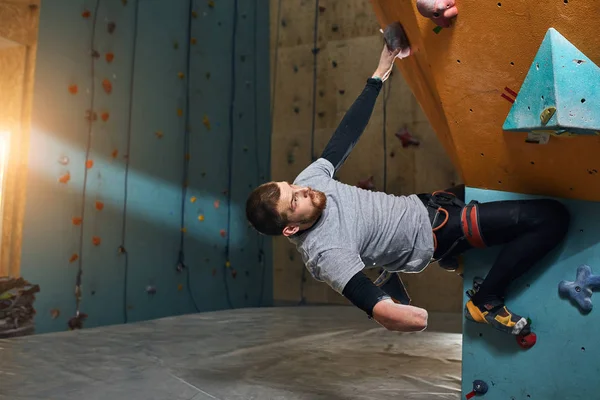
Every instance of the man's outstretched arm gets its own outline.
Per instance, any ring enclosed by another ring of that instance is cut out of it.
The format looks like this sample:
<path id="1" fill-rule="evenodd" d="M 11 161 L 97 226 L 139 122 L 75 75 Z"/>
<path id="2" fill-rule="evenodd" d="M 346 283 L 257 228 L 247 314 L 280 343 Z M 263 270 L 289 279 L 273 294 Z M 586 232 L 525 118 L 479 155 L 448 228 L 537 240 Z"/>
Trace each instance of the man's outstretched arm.
<path id="1" fill-rule="evenodd" d="M 345 286 L 342 294 L 356 306 L 364 311 L 386 329 L 393 331 L 409 332 L 422 331 L 427 328 L 428 318 L 428 314 L 426 310 L 421 308 L 408 305 L 397 304 L 382 290 L 378 287 L 361 271 L 353 276 Z"/>
<path id="2" fill-rule="evenodd" d="M 366 86 L 347 112 L 326 146 L 321 156 L 332 163 L 336 171 L 340 168 L 360 138 L 366 127 L 372 114 L 378 95 L 381 90 L 383 83 L 387 78 L 392 69 L 394 60 L 399 51 L 390 52 L 385 44 L 381 55 L 378 67 L 372 77 L 367 80 Z"/>

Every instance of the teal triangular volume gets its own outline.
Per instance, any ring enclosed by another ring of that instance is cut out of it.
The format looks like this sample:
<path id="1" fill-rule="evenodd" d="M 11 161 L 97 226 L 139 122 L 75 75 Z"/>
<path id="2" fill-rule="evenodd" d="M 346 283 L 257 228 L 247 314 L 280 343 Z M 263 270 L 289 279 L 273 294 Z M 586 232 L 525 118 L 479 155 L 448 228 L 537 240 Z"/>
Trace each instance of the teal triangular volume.
<path id="1" fill-rule="evenodd" d="M 507 131 L 549 131 L 555 134 L 567 133 L 580 134 L 600 134 L 600 68 L 581 52 L 556 30 L 551 27 L 546 34 L 513 105 L 502 127 Z M 556 111 L 544 126 L 539 115 L 550 107 L 555 107 Z"/>

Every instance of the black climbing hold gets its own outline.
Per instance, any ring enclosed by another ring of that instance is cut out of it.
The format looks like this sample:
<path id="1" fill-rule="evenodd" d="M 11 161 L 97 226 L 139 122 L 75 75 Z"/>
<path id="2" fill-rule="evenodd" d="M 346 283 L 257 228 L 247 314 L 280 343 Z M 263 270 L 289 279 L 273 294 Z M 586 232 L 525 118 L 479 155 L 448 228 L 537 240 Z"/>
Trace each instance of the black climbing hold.
<path id="1" fill-rule="evenodd" d="M 284 27 L 288 26 L 287 25 L 287 23 L 285 19 L 282 19 L 281 21 L 281 25 Z"/>
<path id="2" fill-rule="evenodd" d="M 473 383 L 473 391 L 478 394 L 486 394 L 488 390 L 488 386 L 484 381 L 480 380 L 475 380 Z"/>
<path id="3" fill-rule="evenodd" d="M 332 62 L 332 66 L 335 68 L 336 68 L 338 64 L 337 63 L 334 59 Z"/>
<path id="4" fill-rule="evenodd" d="M 321 118 L 323 118 L 325 114 L 325 112 L 318 112 L 318 116 Z"/>
<path id="5" fill-rule="evenodd" d="M 313 54 L 317 54 L 320 50 L 319 48 L 313 48 L 312 51 Z"/>
<path id="6" fill-rule="evenodd" d="M 297 115 L 298 114 L 300 110 L 299 111 L 299 107 L 294 107 L 294 111 Z"/>
<path id="7" fill-rule="evenodd" d="M 298 72 L 298 68 L 295 64 L 293 67 L 294 72 L 297 73 Z"/>
<path id="8" fill-rule="evenodd" d="M 338 32 L 339 28 L 337 24 L 333 24 L 335 25 L 332 25 L 332 31 L 334 32 Z"/>
<path id="9" fill-rule="evenodd" d="M 211 72 L 207 72 L 206 75 L 206 79 L 210 79 L 211 74 L 209 73 Z"/>
<path id="10" fill-rule="evenodd" d="M 345 94 L 345 90 L 341 89 L 340 91 L 339 89 L 339 94 L 344 95 Z"/>
<path id="11" fill-rule="evenodd" d="M 146 287 L 146 291 L 148 294 L 152 294 L 152 295 L 156 293 L 156 287 L 152 286 L 151 287 L 150 285 Z"/>
<path id="12" fill-rule="evenodd" d="M 322 97 L 324 97 L 324 93 L 325 94 L 323 90 L 320 90 L 319 92 L 319 96 Z"/>

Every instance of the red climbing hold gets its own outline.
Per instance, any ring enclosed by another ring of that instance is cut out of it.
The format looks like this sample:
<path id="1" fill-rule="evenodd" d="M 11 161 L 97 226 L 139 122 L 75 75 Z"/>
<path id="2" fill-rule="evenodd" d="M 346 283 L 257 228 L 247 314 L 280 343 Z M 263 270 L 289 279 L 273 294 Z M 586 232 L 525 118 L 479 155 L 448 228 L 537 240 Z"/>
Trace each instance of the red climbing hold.
<path id="1" fill-rule="evenodd" d="M 68 89 L 70 93 L 74 95 L 78 93 L 78 86 L 75 84 L 71 85 L 70 85 Z"/>
<path id="2" fill-rule="evenodd" d="M 82 221 L 82 218 L 80 217 L 73 217 L 72 220 L 73 225 L 77 225 L 75 226 L 81 225 Z"/>
<path id="3" fill-rule="evenodd" d="M 105 58 L 108 63 L 111 63 L 114 59 L 114 54 L 111 52 L 107 53 L 106 52 Z"/>
<path id="4" fill-rule="evenodd" d="M 111 82 L 107 79 L 104 79 L 102 83 L 102 85 L 106 93 L 109 94 L 112 92 L 112 86 Z"/>
<path id="5" fill-rule="evenodd" d="M 111 154 L 112 158 L 116 158 L 118 155 L 118 150 L 116 149 L 114 149 Z"/>
<path id="6" fill-rule="evenodd" d="M 97 236 L 93 236 L 92 239 L 92 243 L 96 246 L 100 245 L 101 241 L 101 238 Z"/>
<path id="7" fill-rule="evenodd" d="M 101 114 L 101 118 L 104 122 L 108 121 L 109 117 L 109 113 L 108 112 L 104 112 Z"/>
<path id="8" fill-rule="evenodd" d="M 87 160 L 86 163 L 86 167 L 87 169 L 91 169 L 92 168 L 94 164 L 93 160 Z"/>
<path id="9" fill-rule="evenodd" d="M 395 134 L 396 137 L 401 140 L 403 148 L 404 147 L 405 148 L 411 145 L 415 146 L 419 146 L 420 142 L 415 138 L 410 133 L 407 128 L 403 128 Z"/>
<path id="10" fill-rule="evenodd" d="M 91 16 L 91 12 L 88 10 L 84 10 L 82 13 L 82 17 L 87 19 L 88 18 Z"/>
<path id="11" fill-rule="evenodd" d="M 62 183 L 67 183 L 70 179 L 70 173 L 67 172 L 59 178 L 59 182 Z"/>
<path id="12" fill-rule="evenodd" d="M 214 202 L 214 206 L 215 208 L 219 208 L 220 203 L 219 200 L 215 200 Z"/>
<path id="13" fill-rule="evenodd" d="M 524 335 L 518 335 L 516 338 L 517 342 L 521 348 L 525 349 L 529 349 L 535 345 L 537 341 L 537 337 L 535 333 L 531 332 L 531 333 Z"/>
<path id="14" fill-rule="evenodd" d="M 226 231 L 223 229 L 221 229 L 220 232 L 220 234 L 222 237 L 226 237 Z"/>
<path id="15" fill-rule="evenodd" d="M 104 207 L 104 203 L 100 201 L 96 201 L 95 204 L 95 208 L 98 210 L 102 210 Z"/>
<path id="16" fill-rule="evenodd" d="M 74 255 L 73 253 L 69 260 L 71 263 L 76 261 L 79 258 L 77 254 L 74 253 Z"/>

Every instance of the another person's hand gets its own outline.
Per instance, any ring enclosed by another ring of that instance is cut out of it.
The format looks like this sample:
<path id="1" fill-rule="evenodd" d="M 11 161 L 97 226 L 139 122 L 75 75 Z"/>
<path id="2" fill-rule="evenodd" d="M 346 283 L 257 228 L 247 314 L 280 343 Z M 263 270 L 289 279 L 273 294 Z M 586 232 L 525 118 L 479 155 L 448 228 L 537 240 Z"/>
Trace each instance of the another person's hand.
<path id="1" fill-rule="evenodd" d="M 379 64 L 373 76 L 374 77 L 376 76 L 380 78 L 384 81 L 388 78 L 392 70 L 396 56 L 400 53 L 401 49 L 397 49 L 391 52 L 385 44 L 384 45 L 380 58 Z"/>

